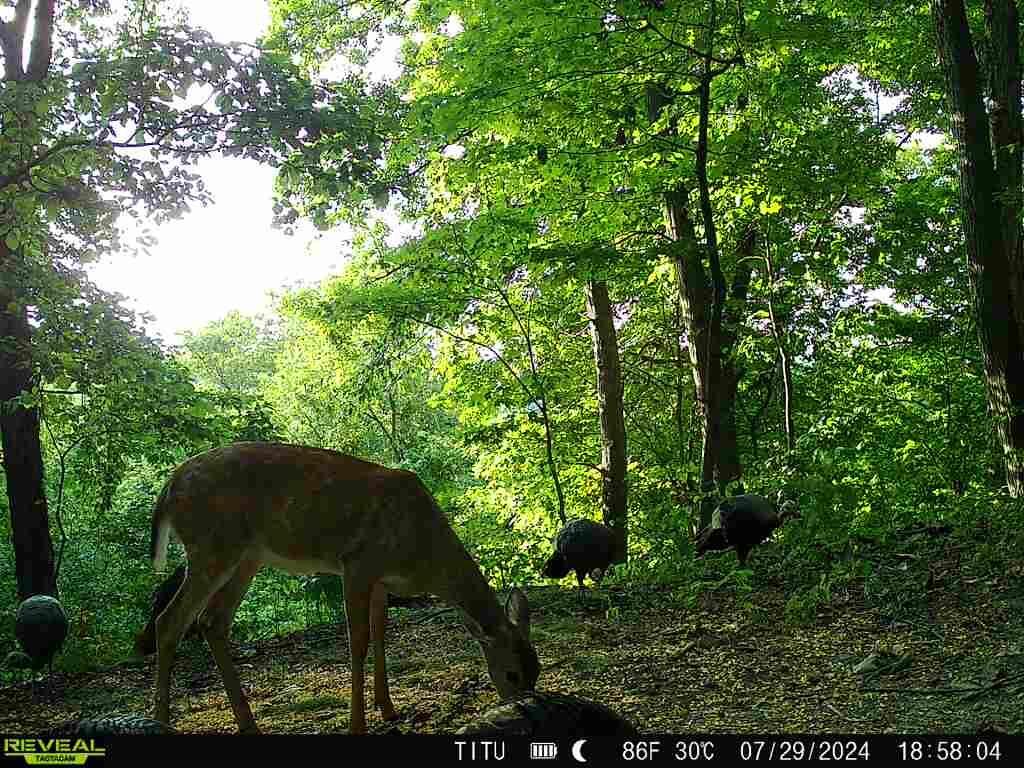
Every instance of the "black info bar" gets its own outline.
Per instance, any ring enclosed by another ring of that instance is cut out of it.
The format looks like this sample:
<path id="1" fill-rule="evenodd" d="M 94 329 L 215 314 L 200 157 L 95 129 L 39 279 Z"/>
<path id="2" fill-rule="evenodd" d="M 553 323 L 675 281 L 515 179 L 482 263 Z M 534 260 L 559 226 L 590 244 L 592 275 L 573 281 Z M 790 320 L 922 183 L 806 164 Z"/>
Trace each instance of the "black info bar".
<path id="1" fill-rule="evenodd" d="M 419 735 L 354 736 L 332 735 L 195 736 L 188 735 L 55 738 L 12 734 L 3 736 L 3 765 L 158 765 L 168 761 L 180 766 L 183 760 L 229 759 L 233 763 L 250 760 L 299 765 L 371 760 L 380 765 L 524 764 L 547 765 L 650 765 L 723 763 L 866 762 L 913 764 L 991 763 L 1021 765 L 1023 736 L 1002 734 L 976 735 L 653 735 L 628 739 L 595 737 L 474 737 Z"/>

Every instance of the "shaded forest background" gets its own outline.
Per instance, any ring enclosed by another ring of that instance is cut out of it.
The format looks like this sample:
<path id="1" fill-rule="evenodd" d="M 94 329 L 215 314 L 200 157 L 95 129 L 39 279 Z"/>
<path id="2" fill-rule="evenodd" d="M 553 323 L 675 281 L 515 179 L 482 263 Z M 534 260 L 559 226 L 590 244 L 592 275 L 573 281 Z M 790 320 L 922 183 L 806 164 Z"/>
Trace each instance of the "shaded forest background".
<path id="1" fill-rule="evenodd" d="M 961 568 L 1021 587 L 1024 375 L 1020 314 L 1020 28 L 1015 3 L 908 2 L 886 9 L 855 0 L 452 2 L 325 4 L 311 0 L 274 0 L 272 29 L 258 47 L 220 43 L 151 2 L 5 3 L 0 185 L 5 434 L 37 434 L 42 481 L 25 485 L 53 540 L 51 571 L 73 627 L 58 667 L 86 670 L 123 660 L 146 613 L 155 578 L 147 556 L 151 506 L 171 468 L 189 455 L 234 440 L 280 440 L 332 448 L 420 474 L 496 588 L 534 582 L 563 520 L 580 516 L 626 525 L 629 559 L 606 579 L 609 585 L 672 583 L 690 600 L 724 583 L 750 603 L 765 578 L 783 583 L 782 621 L 808 624 L 851 584 L 876 606 L 913 599 L 931 580 L 926 547 L 902 583 L 880 565 L 879 551 L 901 554 L 912 537 L 931 530 L 962 542 Z M 276 221 L 357 228 L 345 269 L 316 287 L 282 290 L 272 317 L 230 312 L 172 348 L 147 335 L 143 319 L 88 281 L 84 267 L 112 249 L 147 246 L 154 234 L 141 228 L 209 201 L 193 162 L 217 152 L 247 157 L 278 167 Z M 781 487 L 801 502 L 802 520 L 780 531 L 781 554 L 734 574 L 734 559 L 694 560 L 693 535 L 720 496 L 742 490 L 772 495 Z M 261 573 L 239 613 L 234 636 L 250 640 L 341 617 L 337 579 Z M 24 479 L 7 450 L 0 502 L 0 626 L 12 626 L 18 595 L 10 478 Z M 401 75 L 386 80 L 367 66 L 383 35 L 401 37 Z M 11 67 L 15 21 L 36 18 L 23 72 Z M 3 632 L 0 655 L 15 646 Z"/>

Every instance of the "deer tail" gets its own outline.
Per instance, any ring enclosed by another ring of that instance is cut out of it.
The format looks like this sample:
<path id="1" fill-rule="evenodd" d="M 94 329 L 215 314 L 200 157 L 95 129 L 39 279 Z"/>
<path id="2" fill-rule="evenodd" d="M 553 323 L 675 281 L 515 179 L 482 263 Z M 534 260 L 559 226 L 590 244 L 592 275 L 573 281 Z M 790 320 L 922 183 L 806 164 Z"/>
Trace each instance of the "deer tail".
<path id="1" fill-rule="evenodd" d="M 151 531 L 150 556 L 156 571 L 163 571 L 166 565 L 166 561 L 170 530 L 170 522 L 166 515 L 171 486 L 170 479 L 164 486 L 154 506 Z"/>

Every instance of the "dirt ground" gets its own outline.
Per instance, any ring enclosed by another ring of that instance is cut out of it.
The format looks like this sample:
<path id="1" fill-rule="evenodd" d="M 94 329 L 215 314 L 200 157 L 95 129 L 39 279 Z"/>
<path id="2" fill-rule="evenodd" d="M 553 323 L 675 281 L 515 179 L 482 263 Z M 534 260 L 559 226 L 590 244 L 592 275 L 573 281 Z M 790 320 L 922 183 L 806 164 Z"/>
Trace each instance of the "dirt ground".
<path id="1" fill-rule="evenodd" d="M 573 590 L 558 586 L 530 589 L 532 633 L 543 666 L 538 689 L 568 692 L 602 702 L 633 721 L 644 733 L 969 733 L 992 730 L 1024 733 L 1024 603 L 1020 576 L 985 581 L 942 572 L 917 594 L 904 618 L 868 603 L 854 586 L 834 595 L 804 623 L 785 622 L 786 587 L 755 576 L 755 592 L 746 594 L 729 582 L 693 601 L 684 587 L 604 587 L 590 591 L 581 607 Z M 388 657 L 392 694 L 401 719 L 385 724 L 372 708 L 372 693 L 368 690 L 369 729 L 376 733 L 452 733 L 498 701 L 480 652 L 454 611 L 437 603 L 390 610 Z M 235 647 L 235 657 L 258 724 L 265 733 L 345 733 L 348 727 L 350 674 L 345 627 L 325 626 L 263 642 Z M 151 713 L 153 659 L 94 672 L 45 676 L 0 690 L 0 733 L 40 732 L 73 719 L 113 712 Z M 216 667 L 201 639 L 182 643 L 172 683 L 173 726 L 186 733 L 232 733 L 235 726 Z"/>

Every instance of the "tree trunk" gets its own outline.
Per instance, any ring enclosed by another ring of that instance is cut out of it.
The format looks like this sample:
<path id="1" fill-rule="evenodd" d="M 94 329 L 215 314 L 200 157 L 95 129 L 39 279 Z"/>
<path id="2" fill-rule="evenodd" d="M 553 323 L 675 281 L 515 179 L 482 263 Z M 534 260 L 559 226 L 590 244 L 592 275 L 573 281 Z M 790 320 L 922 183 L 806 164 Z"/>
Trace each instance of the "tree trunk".
<path id="1" fill-rule="evenodd" d="M 702 413 L 702 440 L 701 485 L 704 492 L 714 488 L 721 493 L 742 474 L 735 423 L 735 398 L 740 375 L 734 368 L 730 352 L 735 339 L 733 331 L 723 331 L 734 319 L 724 317 L 727 293 L 720 263 L 706 170 L 711 72 L 707 59 L 700 89 L 700 119 L 697 153 L 697 172 L 701 209 L 704 220 L 705 244 L 699 241 L 690 215 L 687 191 L 681 187 L 664 192 L 664 208 L 668 239 L 673 242 L 672 254 L 697 397 Z M 650 85 L 646 91 L 648 117 L 653 123 L 673 97 L 658 85 Z M 713 493 L 701 502 L 698 529 L 708 526 L 716 502 Z M 742 261 L 734 278 L 744 301 L 751 267 Z M 710 275 L 704 264 L 705 256 L 709 261 Z"/>
<path id="2" fill-rule="evenodd" d="M 38 409 L 21 406 L 13 400 L 32 389 L 31 329 L 24 300 L 18 295 L 19 271 L 16 257 L 0 239 L 0 431 L 15 554 L 15 568 L 19 602 L 35 594 L 56 595 L 53 549 L 43 477 L 43 463 Z"/>
<path id="3" fill-rule="evenodd" d="M 709 397 L 706 358 L 712 347 L 708 342 L 711 291 L 701 257 L 701 248 L 696 236 L 686 203 L 686 190 L 678 189 L 665 193 L 664 199 L 666 223 L 669 239 L 674 243 L 671 254 L 678 288 L 680 309 L 685 330 L 696 399 L 701 405 L 701 433 L 702 439 L 701 488 L 705 491 L 714 486 L 713 431 L 711 418 L 713 406 Z M 712 499 L 704 499 L 701 504 L 697 528 L 704 528 L 709 524 L 715 503 Z"/>
<path id="4" fill-rule="evenodd" d="M 750 280 L 754 265 L 753 255 L 757 244 L 756 231 L 750 227 L 738 244 L 736 264 L 731 287 L 719 327 L 719 341 L 716 345 L 720 359 L 720 399 L 719 410 L 721 423 L 718 454 L 716 465 L 716 479 L 723 490 L 726 484 L 740 480 L 742 473 L 737 434 L 735 407 L 739 383 L 743 373 L 737 368 L 734 355 L 737 333 L 745 313 Z"/>
<path id="5" fill-rule="evenodd" d="M 732 355 L 738 318 L 745 304 L 752 266 L 751 260 L 741 260 L 737 266 L 729 302 L 731 311 L 725 312 L 717 333 L 711 330 L 712 289 L 701 258 L 701 248 L 686 206 L 686 192 L 678 190 L 665 194 L 665 213 L 669 237 L 674 243 L 672 254 L 697 401 L 702 403 L 702 467 L 701 484 L 704 489 L 717 488 L 720 492 L 742 476 L 735 419 L 735 402 L 741 374 L 736 368 Z M 712 496 L 702 503 L 698 528 L 708 526 L 716 502 Z M 753 248 L 753 235 L 741 243 L 741 254 Z"/>
<path id="6" fill-rule="evenodd" d="M 992 43 L 991 115 L 986 113 L 982 80 L 962 0 L 931 0 L 938 47 L 944 71 L 954 135 L 958 146 L 961 207 L 971 286 L 985 368 L 988 405 L 1002 449 L 1008 489 L 1013 497 L 1024 496 L 1024 312 L 1020 262 L 1020 70 L 1015 4 L 1010 0 L 986 0 L 986 18 Z M 997 147 L 994 161 L 992 141 Z"/>
<path id="7" fill-rule="evenodd" d="M 623 401 L 623 385 L 617 341 L 607 283 L 600 281 L 588 281 L 586 289 L 587 309 L 590 321 L 597 378 L 597 389 L 602 439 L 602 509 L 604 521 L 616 534 L 613 563 L 626 563 L 628 556 L 627 494 L 627 456 Z"/>
<path id="8" fill-rule="evenodd" d="M 695 399 L 700 406 L 702 447 L 701 454 L 701 499 L 696 530 L 702 529 L 710 523 L 716 500 L 706 492 L 714 488 L 714 454 L 717 419 L 712 398 L 714 388 L 709 386 L 707 375 L 709 371 L 708 357 L 712 351 L 709 326 L 712 300 L 711 287 L 703 261 L 702 252 L 689 211 L 688 192 L 683 186 L 664 191 L 664 211 L 667 236 L 672 245 L 670 255 L 674 267 L 679 297 L 679 302 L 695 390 Z M 671 94 L 658 85 L 650 84 L 646 90 L 648 118 L 653 122 L 659 118 L 662 110 L 671 100 Z M 671 126 L 664 131 L 669 135 L 675 134 Z"/>
<path id="9" fill-rule="evenodd" d="M 994 153 L 996 195 L 993 201 L 998 211 L 1004 251 L 1008 262 L 1013 309 L 1020 337 L 1024 341 L 1024 266 L 1021 255 L 1020 234 L 1022 162 L 1021 72 L 1018 13 L 1014 0 L 986 0 L 985 8 L 989 47 L 989 92 L 991 99 L 989 122 Z"/>
<path id="10" fill-rule="evenodd" d="M 53 551 L 43 477 L 43 466 L 38 410 L 17 405 L 11 400 L 31 390 L 34 372 L 27 298 L 18 290 L 25 282 L 18 256 L 8 248 L 6 240 L 19 221 L 4 221 L 0 229 L 0 430 L 15 553 L 15 566 L 19 600 L 37 594 L 56 595 Z M 3 88 L 11 90 L 14 98 L 6 107 L 12 111 L 0 117 L 5 127 L 9 122 L 18 126 L 18 145 L 5 149 L 5 158 L 36 155 L 33 139 L 36 133 L 32 90 L 24 100 L 16 84 L 41 82 L 47 75 L 52 55 L 52 39 L 56 0 L 18 1 L 12 15 L 0 24 L 0 41 L 4 62 Z M 16 173 L 6 179 L 9 185 L 23 178 Z M 25 39 L 31 26 L 31 39 Z"/>

